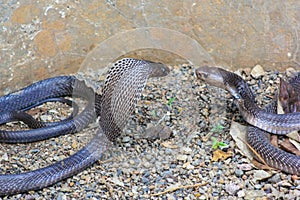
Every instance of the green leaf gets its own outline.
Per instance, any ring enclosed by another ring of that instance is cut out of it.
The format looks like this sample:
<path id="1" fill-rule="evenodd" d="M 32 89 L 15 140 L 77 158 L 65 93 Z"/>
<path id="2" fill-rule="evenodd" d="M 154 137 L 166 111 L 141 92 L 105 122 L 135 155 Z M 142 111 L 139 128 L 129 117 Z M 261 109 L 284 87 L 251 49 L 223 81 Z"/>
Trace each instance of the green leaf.
<path id="1" fill-rule="evenodd" d="M 172 97 L 168 100 L 167 105 L 171 107 L 173 103 L 176 98 L 174 97 Z"/>
<path id="2" fill-rule="evenodd" d="M 222 147 L 227 147 L 229 145 L 223 142 L 219 142 L 219 146 Z"/>
<path id="3" fill-rule="evenodd" d="M 229 145 L 223 142 L 220 142 L 214 137 L 211 138 L 212 142 L 212 148 L 215 149 L 219 148 L 220 147 L 226 147 Z"/>
<path id="4" fill-rule="evenodd" d="M 152 109 L 151 114 L 154 118 L 155 117 L 157 116 L 156 112 L 157 111 L 153 110 Z"/>
<path id="5" fill-rule="evenodd" d="M 219 124 L 218 124 L 212 128 L 211 131 L 214 132 L 220 133 L 225 127 Z"/>
<path id="6" fill-rule="evenodd" d="M 219 145 L 218 143 L 219 143 L 215 137 L 210 138 L 212 139 L 212 147 L 213 149 L 217 149 Z"/>

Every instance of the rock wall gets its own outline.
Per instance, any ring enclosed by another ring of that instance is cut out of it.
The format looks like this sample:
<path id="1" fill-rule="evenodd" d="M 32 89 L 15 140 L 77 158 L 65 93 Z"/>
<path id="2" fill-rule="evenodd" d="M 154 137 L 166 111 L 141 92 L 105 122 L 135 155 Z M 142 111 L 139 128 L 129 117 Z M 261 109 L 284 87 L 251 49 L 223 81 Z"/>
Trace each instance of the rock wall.
<path id="1" fill-rule="evenodd" d="M 295 0 L 240 1 L 218 0 L 209 1 L 183 0 L 175 1 L 159 0 L 146 1 L 142 0 L 132 1 L 128 0 L 90 1 L 44 0 L 39 1 L 11 0 L 1 1 L 0 8 L 1 31 L 0 38 L 1 55 L 0 72 L 2 94 L 37 80 L 56 75 L 73 73 L 88 66 L 100 67 L 107 62 L 100 63 L 102 54 L 110 55 L 107 48 L 113 46 L 118 49 L 119 53 L 112 56 L 111 61 L 115 60 L 117 55 L 126 56 L 155 60 L 170 64 L 176 64 L 188 61 L 196 65 L 207 64 L 215 64 L 228 67 L 234 70 L 238 68 L 249 67 L 259 64 L 266 69 L 276 68 L 281 71 L 290 66 L 295 67 L 300 61 L 299 45 L 300 19 L 300 2 Z M 134 34 L 114 40 L 108 40 L 118 34 L 126 33 L 133 30 Z M 136 38 L 135 30 L 142 30 L 146 33 L 142 38 Z M 158 28 L 158 33 L 142 29 L 145 27 Z M 154 46 L 143 46 L 143 37 Z M 104 41 L 113 41 L 113 44 L 107 43 L 108 47 L 102 50 Z M 133 48 L 126 49 L 120 44 L 128 44 Z M 92 62 L 96 58 L 97 62 Z"/>

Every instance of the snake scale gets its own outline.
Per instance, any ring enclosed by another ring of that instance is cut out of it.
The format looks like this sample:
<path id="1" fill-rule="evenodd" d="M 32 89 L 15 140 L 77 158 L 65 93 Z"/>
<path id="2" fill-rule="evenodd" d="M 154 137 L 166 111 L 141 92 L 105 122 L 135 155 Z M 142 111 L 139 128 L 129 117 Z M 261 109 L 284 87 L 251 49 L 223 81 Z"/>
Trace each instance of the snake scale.
<path id="1" fill-rule="evenodd" d="M 73 132 L 77 132 L 81 130 L 97 117 L 99 117 L 99 127 L 97 132 L 88 144 L 76 153 L 69 157 L 44 168 L 18 174 L 6 174 L 0 175 L 0 196 L 20 193 L 32 190 L 37 190 L 51 185 L 55 183 L 78 173 L 90 166 L 99 159 L 108 148 L 112 141 L 116 140 L 121 133 L 134 109 L 148 78 L 151 77 L 159 77 L 167 75 L 169 70 L 164 64 L 148 61 L 125 58 L 116 62 L 109 71 L 102 90 L 102 95 L 97 94 L 82 81 L 78 80 L 75 76 L 61 76 L 48 79 L 35 83 L 19 91 L 0 97 L 0 121 L 6 122 L 6 119 L 1 119 L 1 115 L 11 115 L 8 113 L 23 112 L 27 108 L 52 98 L 68 96 L 78 96 L 86 99 L 88 103 L 84 110 L 72 118 L 36 129 L 17 131 L 0 131 L 0 141 L 10 143 L 27 142 L 36 141 Z"/>
<path id="2" fill-rule="evenodd" d="M 196 76 L 201 80 L 211 85 L 227 90 L 234 98 L 234 100 L 238 107 L 242 116 L 249 124 L 247 132 L 247 140 L 249 144 L 263 159 L 269 166 L 293 174 L 300 175 L 300 157 L 293 154 L 288 153 L 273 146 L 270 142 L 268 133 L 283 135 L 295 130 L 300 130 L 300 112 L 295 112 L 283 114 L 276 114 L 277 104 L 276 97 L 265 109 L 261 109 L 255 102 L 254 95 L 248 85 L 241 77 L 236 74 L 217 67 L 204 66 L 196 69 Z M 297 75 L 289 81 L 289 82 L 296 91 L 300 92 L 300 74 Z"/>

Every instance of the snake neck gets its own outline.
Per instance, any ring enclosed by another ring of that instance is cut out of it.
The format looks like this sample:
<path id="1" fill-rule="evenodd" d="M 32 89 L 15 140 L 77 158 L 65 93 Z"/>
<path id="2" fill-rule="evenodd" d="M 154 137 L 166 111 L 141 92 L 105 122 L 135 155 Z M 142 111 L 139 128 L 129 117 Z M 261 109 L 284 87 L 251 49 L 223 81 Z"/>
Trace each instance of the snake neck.
<path id="1" fill-rule="evenodd" d="M 220 68 L 220 73 L 223 78 L 223 84 L 224 84 L 227 91 L 231 93 L 232 96 L 236 99 L 243 99 L 255 100 L 254 94 L 253 93 L 243 78 L 238 75 L 234 73 L 229 73 L 228 71 L 221 69 Z"/>

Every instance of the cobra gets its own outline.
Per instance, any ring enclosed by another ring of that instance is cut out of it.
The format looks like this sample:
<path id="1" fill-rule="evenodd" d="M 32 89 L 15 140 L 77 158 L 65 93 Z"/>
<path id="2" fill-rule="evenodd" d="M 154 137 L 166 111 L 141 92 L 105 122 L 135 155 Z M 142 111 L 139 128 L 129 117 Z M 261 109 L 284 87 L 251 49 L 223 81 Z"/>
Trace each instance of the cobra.
<path id="1" fill-rule="evenodd" d="M 169 70 L 165 65 L 149 61 L 126 58 L 117 61 L 109 71 L 104 84 L 102 95 L 97 94 L 74 76 L 61 76 L 48 79 L 35 83 L 14 93 L 4 96 L 0 98 L 0 109 L 1 113 L 18 112 L 51 98 L 74 95 L 82 97 L 88 100 L 88 104 L 82 112 L 73 117 L 55 124 L 49 124 L 37 129 L 30 130 L 25 135 L 23 131 L 12 132 L 8 131 L 1 131 L 0 136 L 1 140 L 8 143 L 34 141 L 73 132 L 76 132 L 81 130 L 97 117 L 99 117 L 99 127 L 96 134 L 89 143 L 76 153 L 69 157 L 47 167 L 19 174 L 6 174 L 0 175 L 0 195 L 7 195 L 25 192 L 31 190 L 37 190 L 51 185 L 76 174 L 87 168 L 100 159 L 103 154 L 109 147 L 112 141 L 116 140 L 120 135 L 125 126 L 130 115 L 133 111 L 145 85 L 148 77 L 159 77 L 167 75 Z"/>
<path id="2" fill-rule="evenodd" d="M 196 76 L 201 80 L 212 85 L 226 90 L 233 96 L 243 118 L 252 126 L 248 126 L 247 137 L 248 142 L 253 148 L 264 160 L 269 166 L 273 167 L 292 174 L 300 175 L 300 157 L 281 150 L 273 146 L 270 142 L 268 137 L 269 133 L 279 134 L 283 135 L 295 130 L 300 130 L 300 113 L 296 112 L 294 113 L 276 114 L 276 98 L 274 98 L 273 102 L 264 109 L 260 108 L 255 102 L 254 95 L 248 85 L 241 77 L 234 73 L 230 72 L 218 67 L 203 66 L 195 70 Z M 288 82 L 300 93 L 300 74 L 297 75 Z"/>

